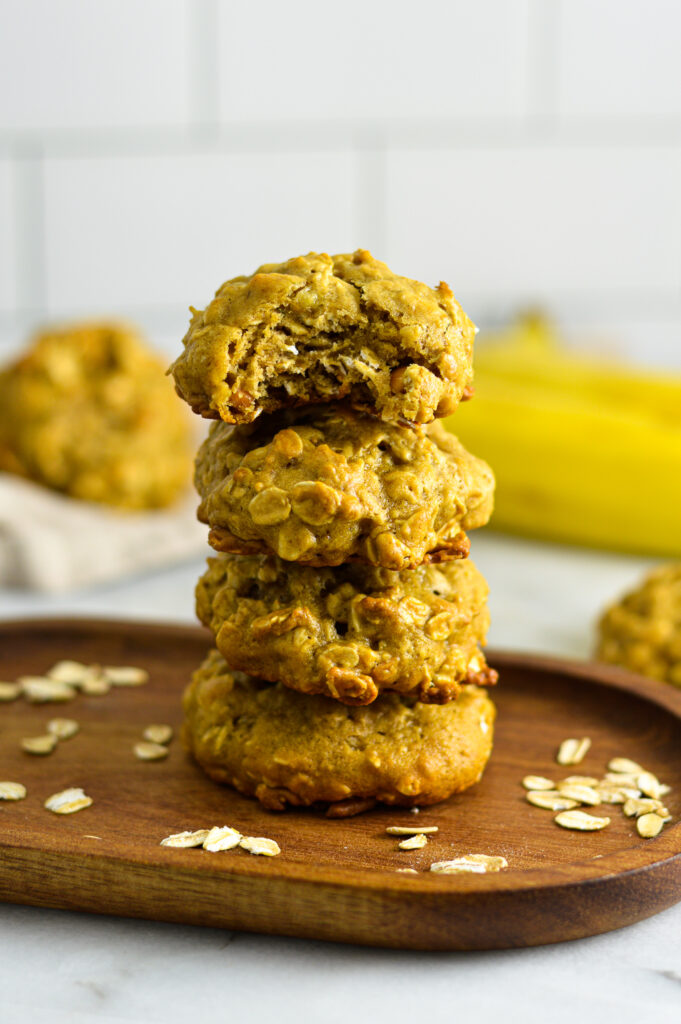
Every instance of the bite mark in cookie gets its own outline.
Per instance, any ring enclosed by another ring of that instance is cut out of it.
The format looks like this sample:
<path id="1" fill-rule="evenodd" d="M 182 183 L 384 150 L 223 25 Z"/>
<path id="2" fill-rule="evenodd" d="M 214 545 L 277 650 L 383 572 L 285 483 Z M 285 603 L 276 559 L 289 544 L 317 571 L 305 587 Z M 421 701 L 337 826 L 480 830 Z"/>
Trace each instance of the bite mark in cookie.
<path id="1" fill-rule="evenodd" d="M 234 278 L 223 284 L 205 310 L 194 311 L 184 342 L 184 351 L 171 367 L 178 392 L 198 414 L 232 423 L 248 423 L 261 414 L 290 406 L 341 400 L 390 420 L 425 423 L 453 412 L 458 402 L 469 395 L 472 379 L 472 352 L 475 328 L 443 281 L 435 288 L 395 274 L 363 249 L 352 254 L 330 255 L 311 253 L 277 264 L 262 265 L 253 275 Z"/>

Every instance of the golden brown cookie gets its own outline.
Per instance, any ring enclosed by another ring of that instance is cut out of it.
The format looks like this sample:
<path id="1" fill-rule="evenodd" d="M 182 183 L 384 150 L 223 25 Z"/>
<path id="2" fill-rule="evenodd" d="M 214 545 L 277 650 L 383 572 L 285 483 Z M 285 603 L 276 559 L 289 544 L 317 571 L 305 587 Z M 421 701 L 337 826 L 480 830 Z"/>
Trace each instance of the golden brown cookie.
<path id="1" fill-rule="evenodd" d="M 46 486 L 78 498 L 131 509 L 163 507 L 174 501 L 191 481 L 192 432 L 189 419 L 165 375 L 164 365 L 134 330 L 121 324 L 79 324 L 38 334 L 27 352 L 0 375 L 0 469 L 26 476 Z"/>
<path id="2" fill-rule="evenodd" d="M 354 253 L 334 256 L 312 253 L 282 263 L 262 265 L 252 276 L 241 276 L 225 282 L 205 311 L 193 311 L 182 354 L 171 367 L 179 393 L 199 415 L 232 423 L 252 422 L 261 412 L 272 412 L 287 406 L 346 399 L 351 405 L 372 411 L 389 420 L 424 423 L 452 413 L 458 402 L 469 395 L 472 381 L 472 348 L 476 329 L 443 282 L 436 289 L 397 275 L 363 249 Z"/>
<path id="3" fill-rule="evenodd" d="M 493 508 L 494 477 L 486 463 L 469 454 L 454 436 L 437 423 L 416 429 L 385 422 L 342 405 L 329 405 L 265 416 L 252 426 L 214 424 L 196 459 L 195 483 L 201 497 L 198 517 L 211 526 L 210 543 L 217 550 L 246 554 L 270 550 L 286 560 L 312 565 L 337 565 L 352 558 L 397 570 L 467 555 L 470 546 L 464 531 L 485 525 Z"/>
<path id="4" fill-rule="evenodd" d="M 385 694 L 369 707 L 350 707 L 324 697 L 300 695 L 279 683 L 269 684 L 229 670 L 217 651 L 212 651 L 193 677 L 184 697 L 185 722 L 184 741 L 199 764 L 210 777 L 256 799 L 269 809 L 280 810 L 289 805 L 334 804 L 354 798 L 404 806 L 433 804 L 469 787 L 480 779 L 491 751 L 495 708 L 484 691 L 470 685 L 457 700 L 443 706 L 425 705 L 394 694 Z"/>
<path id="5" fill-rule="evenodd" d="M 681 563 L 661 566 L 649 574 L 640 585 L 607 610 L 600 620 L 598 656 L 604 661 L 621 665 L 635 672 L 681 687 Z"/>
<path id="6" fill-rule="evenodd" d="M 214 633 L 217 646 L 231 667 L 309 694 L 323 694 L 349 704 L 370 704 L 383 691 L 394 691 L 427 703 L 445 703 L 459 695 L 462 683 L 493 683 L 496 679 L 480 651 L 489 623 L 486 582 L 469 559 L 398 572 L 357 564 L 318 569 L 283 562 L 275 556 L 225 556 L 209 559 L 209 567 L 197 586 L 197 616 Z"/>

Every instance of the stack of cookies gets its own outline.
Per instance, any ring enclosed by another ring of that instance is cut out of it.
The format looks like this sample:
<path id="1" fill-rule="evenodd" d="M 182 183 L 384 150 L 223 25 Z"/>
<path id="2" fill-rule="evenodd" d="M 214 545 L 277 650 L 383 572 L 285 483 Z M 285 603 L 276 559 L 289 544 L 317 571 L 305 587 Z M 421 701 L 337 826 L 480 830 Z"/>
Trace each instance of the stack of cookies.
<path id="1" fill-rule="evenodd" d="M 474 327 L 443 282 L 436 289 L 396 275 L 363 250 L 347 255 L 310 254 L 225 282 L 204 312 L 194 312 L 181 355 L 172 367 L 178 393 L 202 416 L 217 420 L 197 455 L 195 480 L 200 496 L 199 518 L 210 526 L 209 542 L 216 551 L 197 587 L 197 616 L 214 634 L 216 647 L 195 673 L 185 696 L 185 742 L 209 776 L 278 810 L 288 805 L 322 805 L 333 815 L 353 814 L 377 802 L 406 806 L 438 802 L 478 781 L 491 751 L 494 708 L 483 687 L 497 679 L 481 652 L 489 621 L 486 583 L 467 556 L 469 530 L 485 525 L 491 515 L 494 481 L 488 465 L 468 453 L 438 421 L 471 394 Z"/>

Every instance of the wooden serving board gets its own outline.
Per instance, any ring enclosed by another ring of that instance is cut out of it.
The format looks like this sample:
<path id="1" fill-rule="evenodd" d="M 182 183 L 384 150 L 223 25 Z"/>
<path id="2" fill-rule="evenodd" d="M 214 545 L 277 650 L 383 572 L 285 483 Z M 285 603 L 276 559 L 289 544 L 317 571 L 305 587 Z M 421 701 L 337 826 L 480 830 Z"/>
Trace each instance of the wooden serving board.
<path id="1" fill-rule="evenodd" d="M 468 793 L 415 815 L 386 808 L 347 820 L 328 820 L 319 812 L 268 813 L 256 803 L 208 781 L 185 754 L 177 737 L 165 762 L 140 762 L 131 752 L 145 725 L 155 722 L 181 723 L 180 695 L 190 673 L 211 643 L 207 633 L 197 628 L 106 621 L 44 620 L 0 625 L 0 679 L 43 672 L 59 658 L 144 666 L 152 680 L 139 689 L 116 689 L 104 697 L 79 697 L 67 704 L 34 706 L 21 701 L 0 706 L 0 779 L 23 782 L 29 790 L 25 801 L 0 805 L 0 899 L 17 903 L 399 948 L 438 949 L 486 949 L 541 944 L 601 933 L 645 918 L 681 900 L 681 692 L 607 667 L 515 654 L 490 653 L 490 662 L 499 669 L 497 737 L 492 761 L 481 783 Z M 674 819 L 655 840 L 641 840 L 618 806 L 596 810 L 611 817 L 611 826 L 598 833 L 568 832 L 554 825 L 552 813 L 528 805 L 520 783 L 525 773 L 542 774 L 557 779 L 573 772 L 602 776 L 609 758 L 619 755 L 637 760 L 674 788 L 666 799 Z M 159 847 L 160 840 L 171 832 L 230 823 L 246 834 L 275 838 L 283 851 L 278 858 L 258 858 L 239 850 L 219 854 Z M 82 731 L 45 758 L 26 756 L 19 747 L 21 737 L 39 734 L 55 714 L 78 719 Z M 439 875 L 428 872 L 429 863 L 467 853 L 504 854 L 509 870 L 484 876 Z M 439 831 L 422 850 L 405 853 L 384 833 L 387 824 L 438 824 Z M 73 816 L 56 816 L 42 808 L 45 797 L 69 786 L 83 786 L 95 803 Z M 593 747 L 579 768 L 559 768 L 553 759 L 561 739 L 590 735 Z M 407 866 L 420 870 L 418 875 L 396 873 Z"/>

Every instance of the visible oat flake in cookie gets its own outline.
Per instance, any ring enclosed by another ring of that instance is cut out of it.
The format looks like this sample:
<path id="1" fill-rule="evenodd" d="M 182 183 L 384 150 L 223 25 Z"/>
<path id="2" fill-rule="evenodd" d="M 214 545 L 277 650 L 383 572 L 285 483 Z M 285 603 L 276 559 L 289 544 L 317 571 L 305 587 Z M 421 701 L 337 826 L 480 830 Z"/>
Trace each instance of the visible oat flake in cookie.
<path id="1" fill-rule="evenodd" d="M 285 406 L 342 400 L 377 413 L 385 419 L 424 423 L 453 412 L 458 402 L 468 394 L 472 379 L 472 352 L 475 329 L 444 282 L 433 288 L 397 275 L 363 249 L 354 253 L 334 256 L 312 253 L 282 263 L 261 266 L 253 275 L 234 278 L 222 285 L 205 311 L 194 310 L 182 353 L 171 368 L 179 394 L 201 415 L 236 423 L 252 422 L 262 411 L 270 413 Z"/>
<path id="2" fill-rule="evenodd" d="M 233 553 L 273 552 L 286 561 L 312 565 L 337 565 L 354 559 L 395 570 L 466 556 L 470 546 L 465 532 L 485 525 L 492 513 L 494 481 L 489 465 L 472 455 L 438 422 L 418 431 L 402 425 L 386 423 L 340 404 L 289 411 L 260 419 L 253 426 L 233 428 L 221 423 L 215 424 L 197 454 L 195 481 L 201 500 L 198 516 L 212 528 L 208 539 L 215 549 Z"/>

